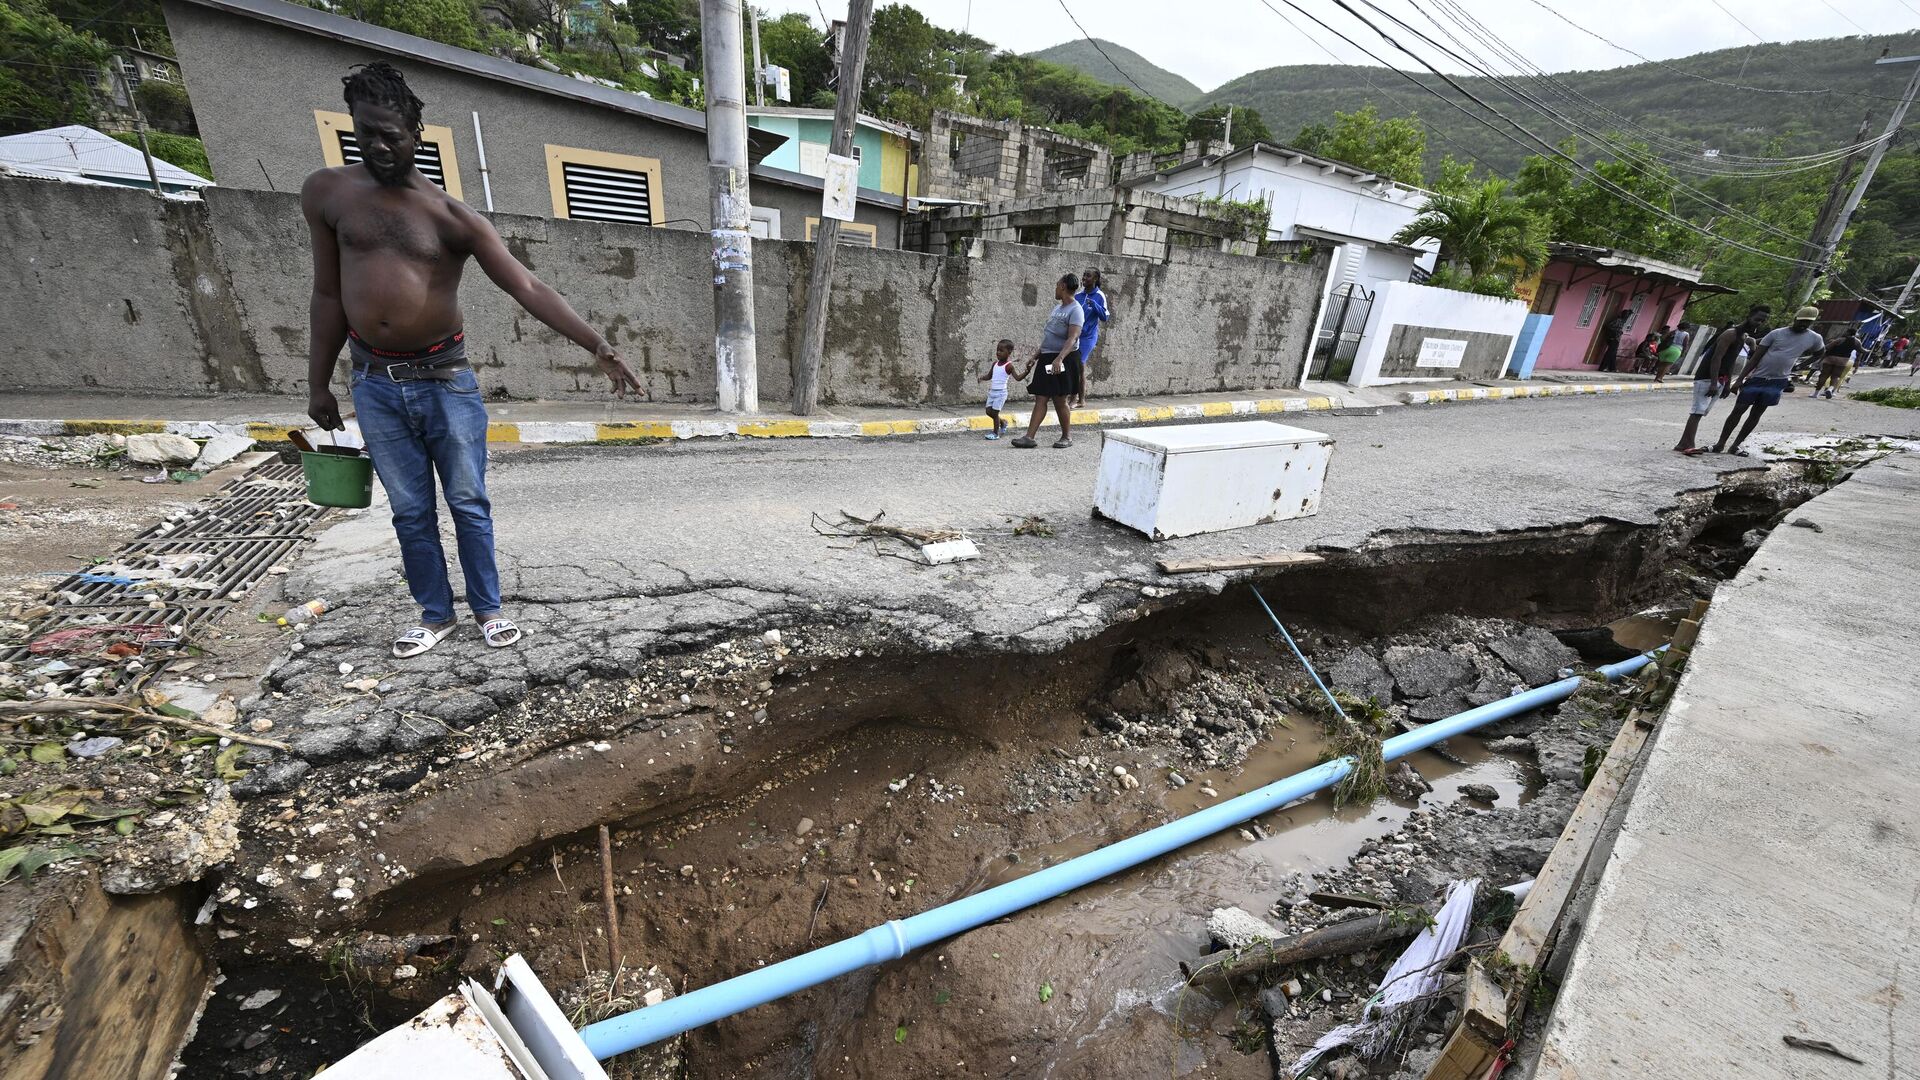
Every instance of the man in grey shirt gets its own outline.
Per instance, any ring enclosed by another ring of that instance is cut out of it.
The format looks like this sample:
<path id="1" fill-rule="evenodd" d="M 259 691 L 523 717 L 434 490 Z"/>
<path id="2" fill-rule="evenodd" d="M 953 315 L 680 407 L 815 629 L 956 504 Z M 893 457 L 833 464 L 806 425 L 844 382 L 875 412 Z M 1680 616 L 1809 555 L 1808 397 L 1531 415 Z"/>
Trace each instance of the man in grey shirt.
<path id="1" fill-rule="evenodd" d="M 1782 392 L 1787 389 L 1794 365 L 1804 356 L 1824 350 L 1826 341 L 1810 328 L 1820 314 L 1814 306 L 1804 306 L 1797 311 L 1790 326 L 1774 330 L 1761 339 L 1734 387 L 1737 394 L 1735 405 L 1714 448 L 1714 453 L 1724 452 L 1736 426 L 1746 414 L 1746 422 L 1732 444 L 1736 454 L 1745 454 L 1740 448 L 1751 434 L 1765 411 L 1779 402 Z"/>

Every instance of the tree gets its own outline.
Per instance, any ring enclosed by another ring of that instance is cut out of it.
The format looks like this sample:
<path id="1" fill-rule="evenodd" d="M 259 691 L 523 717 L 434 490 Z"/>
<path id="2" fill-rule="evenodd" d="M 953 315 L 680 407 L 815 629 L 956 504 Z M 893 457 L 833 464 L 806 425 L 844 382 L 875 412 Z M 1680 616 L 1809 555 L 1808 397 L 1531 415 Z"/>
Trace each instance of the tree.
<path id="1" fill-rule="evenodd" d="M 186 89 L 177 83 L 157 81 L 150 79 L 142 82 L 135 92 L 135 100 L 145 121 L 160 130 L 181 135 L 196 135 L 197 127 Z"/>
<path id="2" fill-rule="evenodd" d="M 0 131 L 15 133 L 74 123 L 86 124 L 93 119 L 94 94 L 86 79 L 86 72 L 99 72 L 104 77 L 112 50 L 105 41 L 89 32 L 75 30 L 49 10 L 42 0 L 0 0 Z"/>
<path id="3" fill-rule="evenodd" d="M 693 59 L 700 54 L 701 42 L 698 0 L 629 0 L 624 9 L 624 18 L 634 29 L 640 41 L 655 49 Z"/>
<path id="4" fill-rule="evenodd" d="M 1301 136 L 1318 144 L 1301 148 L 1410 185 L 1422 184 L 1422 164 L 1426 147 L 1425 130 L 1415 117 L 1381 119 L 1375 106 L 1369 103 L 1353 113 L 1335 111 L 1335 126 L 1322 137 L 1325 128 L 1315 125 L 1303 130 Z"/>
<path id="5" fill-rule="evenodd" d="M 1463 195 L 1479 185 L 1480 181 L 1474 177 L 1474 167 L 1472 163 L 1459 161 L 1450 155 L 1444 155 L 1438 167 L 1438 175 L 1432 186 L 1435 191 L 1446 194 Z"/>
<path id="6" fill-rule="evenodd" d="M 1562 158 L 1531 155 L 1523 163 L 1513 190 L 1544 223 L 1548 239 L 1631 251 L 1638 254 L 1680 260 L 1687 258 L 1688 230 L 1674 222 L 1674 194 L 1678 186 L 1671 172 L 1653 159 L 1644 143 L 1622 143 L 1622 157 L 1595 161 L 1580 174 Z M 1577 161 L 1582 156 L 1579 142 L 1571 137 L 1558 145 L 1559 153 Z"/>
<path id="7" fill-rule="evenodd" d="M 358 18 L 384 27 L 461 48 L 477 49 L 481 43 L 476 27 L 479 20 L 474 0 L 360 0 Z"/>
<path id="8" fill-rule="evenodd" d="M 804 14 L 790 12 L 776 19 L 761 18 L 760 34 L 765 62 L 786 68 L 790 74 L 791 104 L 803 105 L 822 92 L 832 95 L 827 85 L 834 71 L 825 32 L 814 26 Z"/>
<path id="9" fill-rule="evenodd" d="M 954 88 L 954 66 L 947 51 L 942 48 L 943 34 L 918 11 L 903 4 L 892 4 L 876 9 L 871 23 L 862 106 L 868 113 L 924 129 L 935 110 L 960 108 L 964 103 Z"/>
<path id="10" fill-rule="evenodd" d="M 1499 272 L 1511 279 L 1511 270 L 1532 271 L 1545 263 L 1545 249 L 1536 218 L 1521 201 L 1508 193 L 1505 180 L 1489 179 L 1461 194 L 1436 193 L 1417 216 L 1393 237 L 1396 243 L 1411 245 L 1424 240 L 1439 241 L 1441 262 L 1457 273 L 1463 273 L 1477 281 Z"/>
<path id="11" fill-rule="evenodd" d="M 1232 105 L 1231 144 L 1236 149 L 1258 142 L 1274 142 L 1274 138 L 1257 109 Z M 1226 130 L 1226 122 L 1229 106 L 1213 105 L 1194 114 L 1187 121 L 1184 137 L 1187 141 L 1219 139 Z"/>

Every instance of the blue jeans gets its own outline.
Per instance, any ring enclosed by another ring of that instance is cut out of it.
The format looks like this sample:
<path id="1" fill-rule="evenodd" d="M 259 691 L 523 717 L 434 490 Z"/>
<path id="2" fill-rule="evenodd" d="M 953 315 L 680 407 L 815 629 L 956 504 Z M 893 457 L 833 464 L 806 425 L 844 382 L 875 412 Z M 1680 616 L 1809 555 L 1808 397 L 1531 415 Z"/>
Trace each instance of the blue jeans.
<path id="1" fill-rule="evenodd" d="M 471 370 L 459 372 L 452 379 L 395 381 L 385 375 L 356 369 L 352 377 L 352 395 L 361 432 L 366 441 L 377 474 L 389 498 L 406 580 L 427 624 L 453 622 L 453 596 L 438 524 L 435 485 L 436 473 L 453 520 L 469 608 L 482 620 L 500 612 L 501 604 L 490 504 L 485 488 L 487 416 L 476 376 Z"/>

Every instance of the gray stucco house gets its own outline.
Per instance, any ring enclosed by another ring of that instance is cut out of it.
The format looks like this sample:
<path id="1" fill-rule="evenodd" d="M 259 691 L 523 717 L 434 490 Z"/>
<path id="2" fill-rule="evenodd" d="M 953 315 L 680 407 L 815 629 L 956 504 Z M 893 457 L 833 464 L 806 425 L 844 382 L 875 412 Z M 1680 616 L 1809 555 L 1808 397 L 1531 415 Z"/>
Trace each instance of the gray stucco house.
<path id="1" fill-rule="evenodd" d="M 358 160 L 339 82 L 351 66 L 383 58 L 401 68 L 426 106 L 420 169 L 451 194 L 479 210 L 704 231 L 710 226 L 704 113 L 591 82 L 457 48 L 280 0 L 163 0 L 164 12 L 217 182 L 229 187 L 296 191 L 315 168 Z M 821 180 L 760 163 L 785 137 L 753 128 L 749 133 L 756 237 L 803 240 L 820 213 Z M 898 248 L 904 198 L 862 188 L 856 220 L 875 226 L 870 235 L 877 246 Z"/>

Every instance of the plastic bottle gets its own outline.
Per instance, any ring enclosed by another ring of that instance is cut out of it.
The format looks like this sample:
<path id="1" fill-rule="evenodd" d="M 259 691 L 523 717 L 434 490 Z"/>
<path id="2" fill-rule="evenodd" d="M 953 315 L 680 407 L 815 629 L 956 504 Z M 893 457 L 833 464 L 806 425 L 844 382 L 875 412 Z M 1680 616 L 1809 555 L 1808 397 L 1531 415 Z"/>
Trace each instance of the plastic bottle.
<path id="1" fill-rule="evenodd" d="M 300 626 L 317 620 L 329 609 L 329 603 L 323 596 L 290 609 L 278 621 L 279 625 L 288 626 Z"/>

